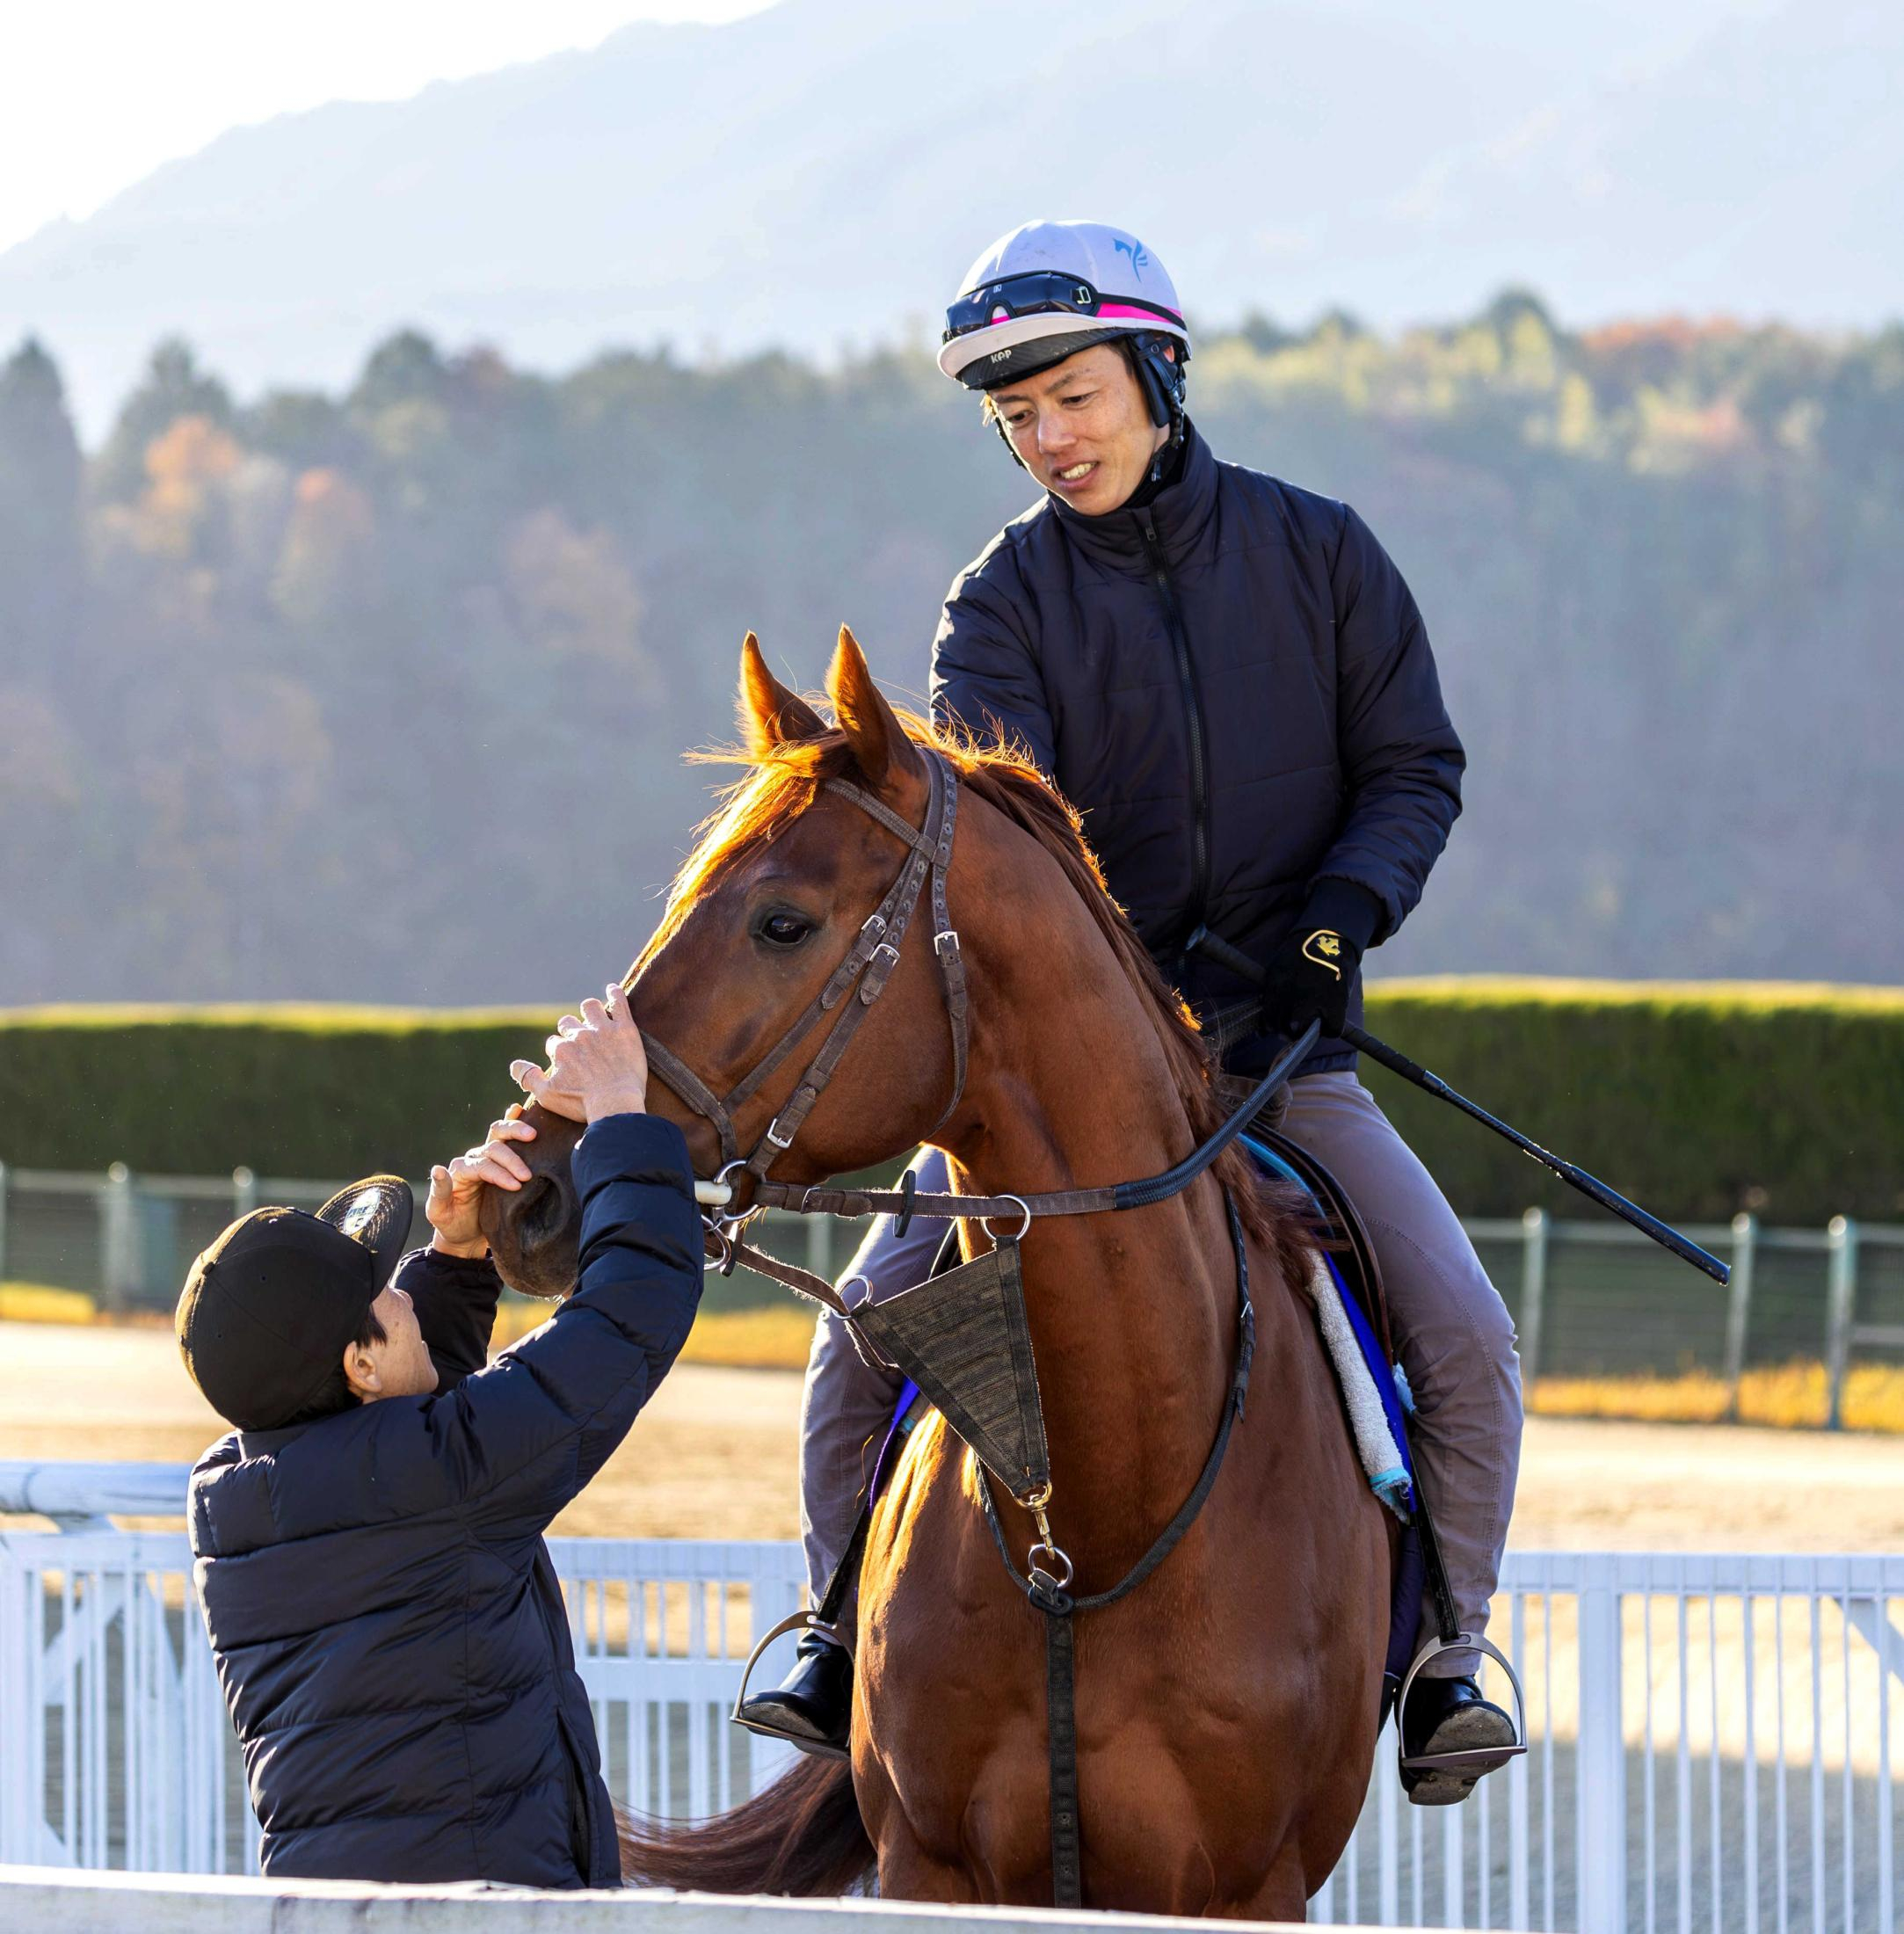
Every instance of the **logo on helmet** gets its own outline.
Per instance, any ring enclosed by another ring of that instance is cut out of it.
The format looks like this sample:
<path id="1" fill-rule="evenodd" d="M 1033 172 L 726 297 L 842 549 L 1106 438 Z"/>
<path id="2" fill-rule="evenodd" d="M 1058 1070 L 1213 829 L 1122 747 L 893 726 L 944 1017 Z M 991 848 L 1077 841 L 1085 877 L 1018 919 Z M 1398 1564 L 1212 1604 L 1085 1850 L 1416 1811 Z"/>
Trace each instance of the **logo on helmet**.
<path id="1" fill-rule="evenodd" d="M 1150 258 L 1143 244 L 1135 241 L 1113 237 L 1114 252 L 1123 252 L 1130 257 L 1134 273 L 1140 277 Z"/>

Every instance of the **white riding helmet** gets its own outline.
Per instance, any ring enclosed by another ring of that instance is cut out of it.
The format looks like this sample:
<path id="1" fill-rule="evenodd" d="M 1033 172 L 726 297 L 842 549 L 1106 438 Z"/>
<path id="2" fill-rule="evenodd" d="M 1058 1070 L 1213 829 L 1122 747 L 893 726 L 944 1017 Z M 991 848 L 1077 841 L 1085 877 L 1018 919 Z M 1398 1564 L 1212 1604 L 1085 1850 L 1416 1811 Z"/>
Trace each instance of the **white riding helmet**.
<path id="1" fill-rule="evenodd" d="M 1160 262 L 1134 236 L 1108 225 L 1088 222 L 1033 221 L 1008 232 L 979 257 L 963 278 L 961 294 L 949 307 L 938 363 L 945 373 L 974 389 L 989 389 L 1036 373 L 1102 340 L 1135 337 L 1139 374 L 1154 376 L 1145 384 L 1151 404 L 1158 422 L 1170 421 L 1181 408 L 1182 366 L 1189 360 L 1189 335 L 1174 285 Z M 1174 362 L 1160 353 L 1166 338 L 1179 345 Z"/>

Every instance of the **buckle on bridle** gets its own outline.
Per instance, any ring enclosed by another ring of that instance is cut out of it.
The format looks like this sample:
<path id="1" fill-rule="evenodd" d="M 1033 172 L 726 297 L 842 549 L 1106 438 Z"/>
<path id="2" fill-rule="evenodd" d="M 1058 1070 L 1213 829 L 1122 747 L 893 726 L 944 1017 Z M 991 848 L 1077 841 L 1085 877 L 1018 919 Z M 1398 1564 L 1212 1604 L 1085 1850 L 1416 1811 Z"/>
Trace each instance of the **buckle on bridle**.
<path id="1" fill-rule="evenodd" d="M 934 940 L 934 953 L 943 961 L 957 961 L 961 956 L 960 940 L 956 930 L 948 928 L 935 934 Z"/>
<path id="2" fill-rule="evenodd" d="M 790 1134 L 783 1139 L 778 1132 L 779 1118 L 777 1115 L 766 1130 L 766 1139 L 777 1148 L 784 1151 L 793 1145 L 794 1136 Z"/>

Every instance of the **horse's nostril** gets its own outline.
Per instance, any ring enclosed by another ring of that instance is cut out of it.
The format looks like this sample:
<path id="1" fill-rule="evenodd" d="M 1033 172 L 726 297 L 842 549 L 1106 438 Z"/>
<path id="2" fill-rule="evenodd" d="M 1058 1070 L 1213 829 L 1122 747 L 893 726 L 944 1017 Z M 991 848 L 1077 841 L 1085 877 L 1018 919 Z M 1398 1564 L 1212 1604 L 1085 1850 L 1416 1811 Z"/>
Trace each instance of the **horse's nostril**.
<path id="1" fill-rule="evenodd" d="M 537 1175 L 523 1186 L 516 1218 L 519 1233 L 530 1245 L 546 1240 L 560 1232 L 567 1215 L 563 1191 L 551 1177 Z"/>

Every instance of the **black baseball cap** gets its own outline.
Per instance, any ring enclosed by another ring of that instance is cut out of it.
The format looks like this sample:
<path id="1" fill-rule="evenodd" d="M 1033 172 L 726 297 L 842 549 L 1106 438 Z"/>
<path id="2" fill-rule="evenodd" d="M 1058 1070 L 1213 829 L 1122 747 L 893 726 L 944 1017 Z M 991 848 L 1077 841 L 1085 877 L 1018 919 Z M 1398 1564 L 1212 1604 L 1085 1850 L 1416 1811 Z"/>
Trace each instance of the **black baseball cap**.
<path id="1" fill-rule="evenodd" d="M 288 1421 L 314 1400 L 360 1329 L 366 1312 L 389 1281 L 407 1240 L 414 1208 L 412 1191 L 403 1179 L 382 1174 L 358 1181 L 332 1196 L 316 1213 L 284 1207 L 262 1207 L 235 1222 L 195 1260 L 177 1306 L 176 1330 L 187 1371 L 214 1408 L 240 1429 L 267 1430 Z"/>

